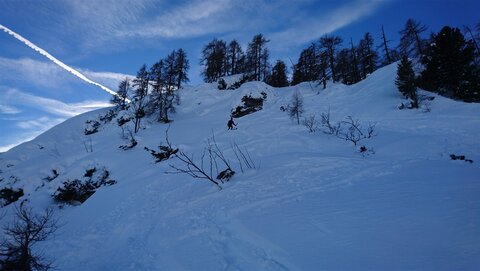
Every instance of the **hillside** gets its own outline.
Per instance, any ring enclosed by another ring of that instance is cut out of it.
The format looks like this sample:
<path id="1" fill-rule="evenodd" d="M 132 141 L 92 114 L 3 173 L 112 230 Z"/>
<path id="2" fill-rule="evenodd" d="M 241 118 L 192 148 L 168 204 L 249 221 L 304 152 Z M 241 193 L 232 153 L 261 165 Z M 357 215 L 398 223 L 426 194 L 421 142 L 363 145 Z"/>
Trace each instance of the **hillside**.
<path id="1" fill-rule="evenodd" d="M 62 225 L 52 239 L 35 248 L 54 260 L 57 270 L 323 270 L 478 270 L 480 266 L 480 164 L 480 105 L 454 101 L 429 93 L 435 99 L 419 110 L 398 110 L 398 106 L 403 100 L 394 83 L 396 68 L 394 64 L 378 70 L 363 81 L 351 86 L 330 83 L 326 90 L 312 83 L 277 89 L 259 82 L 244 83 L 239 89 L 219 91 L 214 83 L 186 87 L 180 91 L 181 102 L 170 126 L 143 119 L 143 128 L 136 136 L 139 145 L 126 151 L 117 148 L 125 143 L 116 119 L 100 126 L 99 133 L 84 136 L 85 121 L 96 119 L 109 109 L 93 111 L 70 119 L 34 139 L 0 155 L 0 187 L 22 188 L 25 194 L 21 199 L 38 212 L 53 205 Z M 166 143 L 165 134 L 167 128 L 170 143 L 198 161 L 208 140 L 214 139 L 237 173 L 220 189 L 205 179 L 194 179 L 187 175 L 166 173 L 174 171 L 170 165 L 183 167 L 177 157 L 158 163 L 143 147 L 158 150 L 157 146 Z M 329 111 L 333 122 L 344 120 L 347 115 L 359 120 L 364 128 L 374 123 L 376 136 L 360 141 L 358 145 L 324 133 L 321 127 L 313 134 L 279 109 L 289 104 L 295 90 L 303 96 L 305 116 L 315 115 L 320 122 L 320 115 Z M 80 206 L 57 205 L 51 197 L 64 181 L 82 178 L 87 170 L 106 168 L 117 184 L 100 188 Z M 266 93 L 263 109 L 235 120 L 239 128 L 229 132 L 226 127 L 231 110 L 239 104 L 244 95 L 260 96 L 262 92 Z M 250 156 L 256 167 L 241 170 L 233 149 L 235 143 Z M 7 213 L 0 223 L 5 225 L 12 219 L 13 203 L 0 210 Z M 451 159 L 450 154 L 463 155 L 474 163 Z M 60 175 L 51 181 L 44 180 L 52 174 L 53 169 Z M 369 151 L 366 155 L 359 152 L 359 147 L 365 145 Z"/>

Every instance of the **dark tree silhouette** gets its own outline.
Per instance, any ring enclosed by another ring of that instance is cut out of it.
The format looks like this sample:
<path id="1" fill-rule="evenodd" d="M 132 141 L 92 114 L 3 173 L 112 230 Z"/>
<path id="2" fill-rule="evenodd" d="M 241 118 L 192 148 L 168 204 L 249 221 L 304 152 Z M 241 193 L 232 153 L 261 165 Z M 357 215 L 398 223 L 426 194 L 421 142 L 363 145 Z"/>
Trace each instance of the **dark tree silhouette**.
<path id="1" fill-rule="evenodd" d="M 126 104 L 128 99 L 129 92 L 131 91 L 130 86 L 130 79 L 126 78 L 120 82 L 118 87 L 117 94 L 112 96 L 111 103 L 117 106 L 122 110 L 126 108 Z"/>
<path id="2" fill-rule="evenodd" d="M 374 42 L 372 35 L 368 31 L 360 41 L 358 48 L 360 59 L 360 63 L 362 75 L 362 78 L 365 79 L 367 75 L 373 73 L 376 69 L 376 63 L 378 56 L 376 52 L 373 48 Z"/>
<path id="3" fill-rule="evenodd" d="M 247 61 L 246 66 L 246 71 L 250 73 L 253 76 L 254 80 L 261 81 L 265 80 L 268 74 L 269 64 L 268 60 L 269 56 L 269 52 L 266 45 L 269 41 L 261 34 L 256 34 L 248 45 L 246 60 Z"/>
<path id="4" fill-rule="evenodd" d="M 381 33 L 382 45 L 381 45 L 383 49 L 385 57 L 385 61 L 384 64 L 387 65 L 391 64 L 393 62 L 392 58 L 390 54 L 390 50 L 388 46 L 389 40 L 387 40 L 385 33 L 383 24 L 382 23 Z"/>
<path id="5" fill-rule="evenodd" d="M 287 70 L 286 66 L 284 62 L 280 60 L 277 60 L 276 63 L 272 69 L 272 73 L 270 77 L 269 76 L 268 84 L 269 84 L 274 87 L 285 87 L 289 85 L 287 75 Z"/>
<path id="6" fill-rule="evenodd" d="M 405 24 L 404 28 L 399 32 L 401 36 L 399 47 L 401 54 L 413 57 L 419 57 L 423 55 L 424 42 L 422 40 L 420 36 L 422 32 L 426 31 L 427 27 L 416 21 L 412 19 L 408 19 Z"/>
<path id="7" fill-rule="evenodd" d="M 401 93 L 407 98 L 412 99 L 412 108 L 418 108 L 418 99 L 415 82 L 415 75 L 412 64 L 406 55 L 404 55 L 401 60 L 402 61 L 398 64 L 397 71 L 397 75 L 395 83 Z"/>
<path id="8" fill-rule="evenodd" d="M 245 56 L 242 49 L 240 45 L 236 40 L 232 40 L 228 45 L 227 50 L 227 66 L 228 74 L 231 75 L 239 74 L 244 72 L 245 58 Z"/>
<path id="9" fill-rule="evenodd" d="M 328 58 L 329 66 L 330 64 L 331 77 L 334 82 L 338 81 L 338 79 L 336 75 L 335 66 L 335 60 L 337 47 L 342 43 L 342 39 L 338 36 L 330 36 L 326 35 L 320 38 L 320 44 L 321 48 L 325 50 Z"/>
<path id="10" fill-rule="evenodd" d="M 33 252 L 33 247 L 38 243 L 46 240 L 58 229 L 57 221 L 53 216 L 53 210 L 49 209 L 42 215 L 37 215 L 33 214 L 31 209 L 22 205 L 16 207 L 15 221 L 12 224 L 4 228 L 4 236 L 0 248 L 0 270 L 16 270 L 20 271 L 39 270 L 49 270 L 52 266 L 52 262 L 41 255 Z"/>
<path id="11" fill-rule="evenodd" d="M 176 79 L 176 85 L 177 89 L 181 89 L 181 84 L 189 82 L 188 73 L 189 68 L 190 68 L 189 62 L 185 51 L 181 48 L 176 51 L 174 68 Z"/>
<path id="12" fill-rule="evenodd" d="M 436 91 L 443 95 L 460 99 L 467 101 L 480 101 L 480 92 L 478 74 L 475 70 L 474 61 L 474 46 L 471 42 L 467 42 L 459 29 L 446 26 L 437 34 L 433 34 L 431 38 L 430 45 L 426 54 L 422 61 L 425 66 L 425 70 L 421 73 L 421 86 L 427 90 Z"/>
<path id="13" fill-rule="evenodd" d="M 202 52 L 202 56 L 201 63 L 204 67 L 202 73 L 205 82 L 211 83 L 217 81 L 221 77 L 227 75 L 227 65 L 226 52 L 227 50 L 225 41 L 221 40 L 214 39 L 205 46 Z"/>

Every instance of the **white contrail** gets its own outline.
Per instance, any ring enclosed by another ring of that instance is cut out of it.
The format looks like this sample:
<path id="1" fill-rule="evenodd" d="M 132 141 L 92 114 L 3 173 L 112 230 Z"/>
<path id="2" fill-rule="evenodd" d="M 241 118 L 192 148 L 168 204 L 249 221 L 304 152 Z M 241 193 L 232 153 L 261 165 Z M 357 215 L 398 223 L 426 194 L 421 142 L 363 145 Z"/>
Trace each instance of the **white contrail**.
<path id="1" fill-rule="evenodd" d="M 0 29 L 11 35 L 28 46 L 46 57 L 54 63 L 69 72 L 86 82 L 97 86 L 109 93 L 113 95 L 117 95 L 116 92 L 100 84 L 89 79 L 84 75 L 78 71 L 67 65 L 53 56 L 49 53 L 28 40 L 15 32 L 4 26 L 0 24 Z"/>

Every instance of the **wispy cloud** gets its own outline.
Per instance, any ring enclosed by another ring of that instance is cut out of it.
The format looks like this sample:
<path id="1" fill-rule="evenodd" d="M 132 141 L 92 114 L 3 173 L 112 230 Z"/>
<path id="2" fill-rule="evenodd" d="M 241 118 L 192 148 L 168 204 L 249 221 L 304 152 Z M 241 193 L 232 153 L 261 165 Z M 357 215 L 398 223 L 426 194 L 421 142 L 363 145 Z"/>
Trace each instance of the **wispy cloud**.
<path id="1" fill-rule="evenodd" d="M 0 104 L 0 113 L 5 114 L 17 114 L 21 112 L 18 108 L 11 106 L 3 104 Z"/>
<path id="2" fill-rule="evenodd" d="M 37 52 L 46 57 L 51 61 L 60 67 L 71 73 L 80 79 L 88 83 L 99 87 L 103 90 L 113 95 L 116 95 L 116 92 L 98 83 L 91 80 L 84 75 L 78 71 L 59 60 L 43 49 L 39 47 L 22 36 L 13 31 L 6 27 L 0 24 L 0 29 L 12 36 Z"/>
<path id="3" fill-rule="evenodd" d="M 2 100 L 7 101 L 11 104 L 24 107 L 32 107 L 45 112 L 58 116 L 65 117 L 72 117 L 85 112 L 104 107 L 110 106 L 109 102 L 101 101 L 86 101 L 79 103 L 65 103 L 58 100 L 46 98 L 27 93 L 16 89 L 8 89 L 0 96 Z"/>
<path id="4" fill-rule="evenodd" d="M 270 37 L 273 44 L 280 44 L 283 46 L 300 45 L 308 42 L 325 34 L 331 33 L 374 13 L 383 3 L 391 1 L 392 0 L 357 0 L 346 4 L 345 4 L 325 14 L 318 14 L 318 17 L 305 19 L 300 21 L 296 24 L 284 30 L 274 33 Z"/>
<path id="5" fill-rule="evenodd" d="M 233 1 L 229 0 L 194 0 L 186 3 L 167 12 L 140 26 L 136 25 L 125 31 L 118 31 L 119 36 L 135 36 L 169 38 L 174 38 L 193 37 L 209 33 L 215 32 L 219 29 L 228 27 L 229 21 L 222 22 L 217 20 L 219 15 L 232 8 Z"/>
<path id="6" fill-rule="evenodd" d="M 45 89 L 54 91 L 60 88 L 64 89 L 70 84 L 78 82 L 78 79 L 70 73 L 62 69 L 53 63 L 45 61 L 40 61 L 29 58 L 13 59 L 0 57 L 0 73 L 2 76 L 0 83 L 4 83 L 2 79 L 27 81 L 38 87 L 45 87 Z M 98 72 L 76 67 L 73 68 L 77 70 L 101 84 L 113 89 L 117 88 L 119 83 L 126 78 L 133 78 L 134 76 L 126 74 L 109 72 Z"/>
<path id="7" fill-rule="evenodd" d="M 0 100 L 9 104 L 8 108 L 13 109 L 18 107 L 23 109 L 30 108 L 36 109 L 36 113 L 32 113 L 32 110 L 26 110 L 26 113 L 20 113 L 11 117 L 4 117 L 0 118 L 4 123 L 13 127 L 17 127 L 18 131 L 14 134 L 2 135 L 0 145 L 0 152 L 3 152 L 23 142 L 28 141 L 39 135 L 54 126 L 71 117 L 100 108 L 111 106 L 108 102 L 102 101 L 90 100 L 74 103 L 66 103 L 58 100 L 41 97 L 15 89 L 0 89 Z"/>
<path id="8" fill-rule="evenodd" d="M 30 141 L 39 135 L 56 125 L 60 123 L 65 120 L 62 118 L 58 118 L 40 117 L 38 121 L 21 121 L 16 125 L 23 130 L 17 133 L 13 136 L 9 136 L 2 139 L 3 143 L 4 144 L 0 144 L 0 153 L 5 152 L 14 147 L 24 142 Z"/>
<path id="9" fill-rule="evenodd" d="M 16 124 L 17 127 L 24 129 L 33 129 L 39 133 L 40 133 L 60 123 L 65 120 L 62 118 L 52 118 L 44 116 L 34 120 L 21 121 Z"/>

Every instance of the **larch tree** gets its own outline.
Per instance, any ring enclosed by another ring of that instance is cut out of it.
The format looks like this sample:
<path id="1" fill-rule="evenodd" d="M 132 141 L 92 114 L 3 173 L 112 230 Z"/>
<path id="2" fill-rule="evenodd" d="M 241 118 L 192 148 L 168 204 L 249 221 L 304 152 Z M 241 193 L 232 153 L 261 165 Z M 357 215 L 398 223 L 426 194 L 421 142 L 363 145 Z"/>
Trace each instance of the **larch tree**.
<path id="1" fill-rule="evenodd" d="M 399 49 L 402 55 L 405 55 L 413 57 L 421 57 L 424 52 L 424 43 L 421 37 L 421 33 L 425 32 L 428 28 L 426 26 L 412 19 L 408 19 L 405 24 L 404 28 L 399 32 L 401 36 L 400 40 Z"/>
<path id="2" fill-rule="evenodd" d="M 326 35 L 320 38 L 320 44 L 321 48 L 325 50 L 327 54 L 329 64 L 331 73 L 331 77 L 334 82 L 338 81 L 338 79 L 336 75 L 335 64 L 336 51 L 339 45 L 341 45 L 342 41 L 341 37 L 337 36 L 330 36 Z"/>
<path id="3" fill-rule="evenodd" d="M 285 87 L 289 85 L 287 75 L 287 68 L 284 62 L 280 60 L 277 60 L 276 63 L 272 69 L 272 72 L 269 78 L 268 83 L 270 85 L 274 87 Z"/>
<path id="4" fill-rule="evenodd" d="M 268 69 L 269 65 L 268 62 L 269 52 L 266 45 L 269 41 L 262 34 L 258 34 L 253 37 L 252 41 L 248 45 L 246 60 L 246 70 L 253 76 L 254 80 L 261 81 L 265 80 L 268 73 Z"/>

